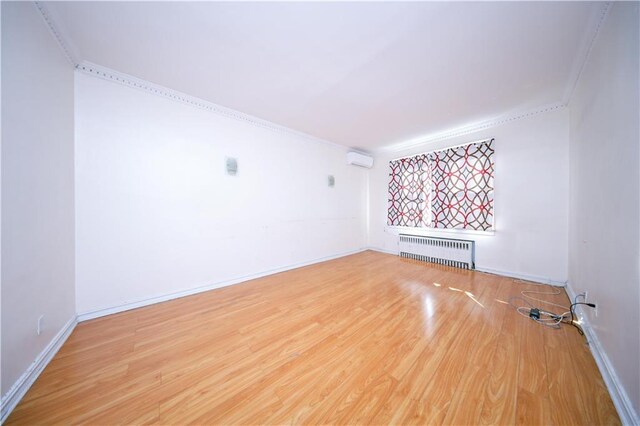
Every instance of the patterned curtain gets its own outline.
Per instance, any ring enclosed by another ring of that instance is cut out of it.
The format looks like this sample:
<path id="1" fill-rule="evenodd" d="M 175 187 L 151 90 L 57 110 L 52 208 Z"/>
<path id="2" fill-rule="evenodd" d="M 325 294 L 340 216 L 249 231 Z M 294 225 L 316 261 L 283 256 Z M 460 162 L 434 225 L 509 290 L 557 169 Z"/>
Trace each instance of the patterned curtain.
<path id="1" fill-rule="evenodd" d="M 428 164 L 428 157 L 425 153 L 418 156 L 396 160 L 390 162 L 390 175 L 388 209 L 388 224 L 396 226 L 419 227 L 428 226 L 431 219 L 428 210 L 429 196 L 431 191 L 430 182 L 430 168 Z"/>
<path id="2" fill-rule="evenodd" d="M 428 227 L 446 229 L 489 230 L 493 229 L 494 152 L 492 140 L 420 155 L 390 162 L 390 173 L 388 215 L 388 224 L 393 226 Z"/>
<path id="3" fill-rule="evenodd" d="M 431 215 L 433 228 L 480 230 L 485 231 L 493 228 L 494 178 L 493 138 L 491 141 L 467 145 L 455 148 L 430 153 L 429 157 L 432 174 Z"/>

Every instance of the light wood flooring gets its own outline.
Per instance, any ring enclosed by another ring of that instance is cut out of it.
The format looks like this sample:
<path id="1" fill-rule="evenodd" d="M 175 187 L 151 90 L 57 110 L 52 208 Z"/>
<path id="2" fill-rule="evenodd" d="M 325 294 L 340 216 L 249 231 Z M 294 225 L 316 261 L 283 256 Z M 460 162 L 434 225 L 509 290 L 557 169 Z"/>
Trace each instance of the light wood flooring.
<path id="1" fill-rule="evenodd" d="M 554 331 L 517 314 L 505 301 L 526 289 L 547 290 L 551 287 L 523 283 L 509 278 L 433 265 L 370 251 L 212 291 L 81 323 L 8 419 L 7 424 L 285 424 L 558 424 L 619 424 L 619 419 L 584 338 L 570 325 Z M 545 298 L 568 305 L 565 293 Z"/>

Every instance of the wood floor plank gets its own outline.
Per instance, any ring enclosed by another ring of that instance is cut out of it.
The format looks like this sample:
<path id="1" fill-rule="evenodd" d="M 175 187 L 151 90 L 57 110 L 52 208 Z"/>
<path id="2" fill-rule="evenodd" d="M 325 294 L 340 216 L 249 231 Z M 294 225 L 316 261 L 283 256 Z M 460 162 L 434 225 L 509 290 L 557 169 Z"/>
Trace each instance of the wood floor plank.
<path id="1" fill-rule="evenodd" d="M 548 369 L 549 381 L 549 393 L 553 423 L 557 425 L 570 425 L 584 423 L 593 425 L 593 420 L 589 418 L 585 410 L 581 396 L 582 390 L 577 379 L 570 353 L 572 349 L 567 346 L 564 333 L 557 330 L 551 330 L 545 334 L 545 351 Z"/>
<path id="2" fill-rule="evenodd" d="M 549 425 L 553 424 L 549 399 L 548 397 L 542 396 L 528 391 L 519 386 L 516 401 L 517 401 L 516 424 L 519 425 L 529 425 L 533 426 L 542 425 Z"/>
<path id="3" fill-rule="evenodd" d="M 455 292 L 461 299 L 461 304 L 458 308 L 458 321 L 442 329 L 446 332 L 440 342 L 442 346 L 433 360 L 441 360 L 427 384 L 419 395 L 410 394 L 410 398 L 414 399 L 413 403 L 405 413 L 400 413 L 395 417 L 402 423 L 431 424 L 441 424 L 446 421 L 450 406 L 457 392 L 462 392 L 458 386 L 466 371 L 465 367 L 473 364 L 473 354 L 477 353 L 474 349 L 484 336 L 478 329 L 488 324 L 480 314 L 484 307 L 466 295 L 465 290 L 454 287 L 448 287 L 448 289 Z M 477 293 L 481 299 L 487 294 L 490 299 L 495 294 L 496 286 L 485 286 Z M 446 356 L 451 353 L 464 354 L 464 356 Z"/>
<path id="4" fill-rule="evenodd" d="M 487 425 L 498 424 L 512 424 L 515 422 L 517 397 L 517 390 L 519 355 L 519 350 L 518 337 L 508 332 L 504 332 L 499 336 L 495 357 L 489 368 L 490 376 L 484 391 L 482 410 L 479 423 Z"/>
<path id="5" fill-rule="evenodd" d="M 7 425 L 56 424 L 509 424 L 620 424 L 615 409 L 585 341 L 573 328 L 548 329 L 517 313 L 510 303 L 525 290 L 542 291 L 550 294 L 531 296 L 568 306 L 567 294 L 553 288 L 494 275 L 430 264 L 369 251 L 215 290 L 81 323 L 6 421 Z"/>
<path id="6" fill-rule="evenodd" d="M 567 346 L 574 366 L 574 370 L 579 387 L 585 391 L 580 393 L 586 415 L 595 424 L 606 425 L 619 424 L 619 419 L 615 410 L 611 404 L 607 403 L 610 399 L 606 386 L 591 354 L 585 337 L 580 335 L 575 329 L 567 327 L 563 330 L 567 341 Z"/>

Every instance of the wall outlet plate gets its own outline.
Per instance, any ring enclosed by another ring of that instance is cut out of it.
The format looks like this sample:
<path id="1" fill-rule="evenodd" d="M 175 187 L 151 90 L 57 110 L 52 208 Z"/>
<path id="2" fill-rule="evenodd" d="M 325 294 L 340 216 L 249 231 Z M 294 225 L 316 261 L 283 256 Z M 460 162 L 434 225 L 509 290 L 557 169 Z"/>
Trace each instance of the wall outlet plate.
<path id="1" fill-rule="evenodd" d="M 44 317 L 44 315 L 40 315 L 37 321 L 37 335 L 41 335 L 42 329 L 42 325 Z"/>
<path id="2" fill-rule="evenodd" d="M 576 295 L 574 302 L 582 302 L 587 303 L 588 295 L 588 291 L 584 291 L 577 294 Z"/>

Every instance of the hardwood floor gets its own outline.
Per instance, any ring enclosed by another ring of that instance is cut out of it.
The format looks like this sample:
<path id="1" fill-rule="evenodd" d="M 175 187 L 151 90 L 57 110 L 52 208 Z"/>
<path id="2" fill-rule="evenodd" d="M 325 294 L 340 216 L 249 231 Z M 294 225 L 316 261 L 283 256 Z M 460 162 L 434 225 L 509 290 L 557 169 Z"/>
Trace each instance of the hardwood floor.
<path id="1" fill-rule="evenodd" d="M 619 424 L 619 418 L 585 341 L 574 328 L 549 329 L 517 314 L 505 301 L 527 289 L 550 291 L 550 287 L 521 283 L 509 278 L 433 265 L 373 252 L 363 253 L 180 299 L 81 323 L 8 419 L 7 424 L 188 424 L 271 424 L 294 423 L 319 424 Z M 544 298 L 568 305 L 566 294 Z"/>

